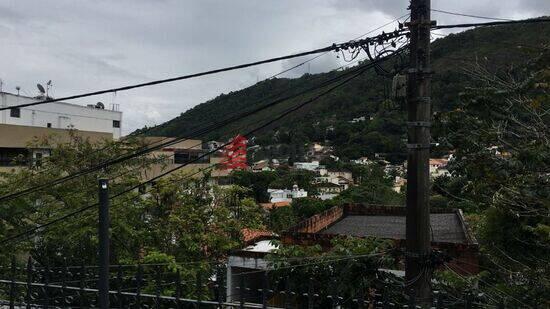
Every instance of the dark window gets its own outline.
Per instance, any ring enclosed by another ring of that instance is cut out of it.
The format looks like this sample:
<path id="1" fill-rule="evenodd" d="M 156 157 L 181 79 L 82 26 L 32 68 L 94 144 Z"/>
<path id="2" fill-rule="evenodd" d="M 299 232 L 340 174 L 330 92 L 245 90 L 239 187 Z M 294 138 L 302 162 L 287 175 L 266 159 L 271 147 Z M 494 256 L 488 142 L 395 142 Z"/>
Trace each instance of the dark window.
<path id="1" fill-rule="evenodd" d="M 193 163 L 207 163 L 209 162 L 209 158 L 208 156 L 204 156 L 204 152 L 200 151 L 185 150 L 183 151 L 179 151 L 175 153 L 174 154 L 174 163 L 177 164 L 185 164 L 190 162 Z"/>
<path id="2" fill-rule="evenodd" d="M 28 164 L 28 160 L 29 154 L 27 149 L 21 148 L 0 148 L 0 166 L 23 166 Z"/>
<path id="3" fill-rule="evenodd" d="M 189 153 L 175 153 L 174 156 L 174 163 L 177 164 L 184 164 L 189 162 L 190 161 L 190 157 Z"/>
<path id="4" fill-rule="evenodd" d="M 16 118 L 20 118 L 20 109 L 18 108 L 11 108 L 10 111 L 10 117 Z"/>
<path id="5" fill-rule="evenodd" d="M 52 124 L 51 123 L 47 123 L 47 128 L 51 128 L 52 126 Z"/>
<path id="6" fill-rule="evenodd" d="M 35 153 L 35 166 L 40 167 L 42 164 L 42 160 L 43 154 L 38 152 L 39 153 Z"/>
<path id="7" fill-rule="evenodd" d="M 120 121 L 118 120 L 113 120 L 113 127 L 116 128 L 120 128 Z"/>

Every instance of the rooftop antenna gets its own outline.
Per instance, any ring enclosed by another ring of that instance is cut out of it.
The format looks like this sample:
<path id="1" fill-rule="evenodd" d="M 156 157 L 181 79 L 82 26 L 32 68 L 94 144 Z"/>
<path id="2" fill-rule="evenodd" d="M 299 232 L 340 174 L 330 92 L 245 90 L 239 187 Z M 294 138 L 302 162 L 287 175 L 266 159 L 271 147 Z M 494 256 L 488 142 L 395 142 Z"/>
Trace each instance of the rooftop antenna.
<path id="1" fill-rule="evenodd" d="M 38 82 L 37 87 L 38 89 L 42 96 L 43 95 L 44 95 L 46 91 L 45 91 L 44 87 L 40 84 Z"/>
<path id="2" fill-rule="evenodd" d="M 16 86 L 15 88 L 17 91 L 17 95 L 18 97 L 21 89 L 21 87 L 20 86 Z"/>
<path id="3" fill-rule="evenodd" d="M 3 81 L 4 80 L 0 79 L 0 92 L 4 91 L 3 90 L 2 87 L 3 89 Z"/>
<path id="4" fill-rule="evenodd" d="M 49 98 L 49 90 L 50 90 L 52 86 L 52 82 L 50 79 L 47 83 L 46 92 L 46 97 Z"/>

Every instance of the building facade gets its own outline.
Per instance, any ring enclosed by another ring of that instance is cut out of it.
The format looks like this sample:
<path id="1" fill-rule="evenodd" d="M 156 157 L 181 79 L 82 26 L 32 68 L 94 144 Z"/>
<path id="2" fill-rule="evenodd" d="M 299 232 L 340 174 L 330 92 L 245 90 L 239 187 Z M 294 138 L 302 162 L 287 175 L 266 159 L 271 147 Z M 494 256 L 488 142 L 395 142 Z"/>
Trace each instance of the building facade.
<path id="1" fill-rule="evenodd" d="M 108 139 L 112 139 L 112 134 L 107 133 L 77 130 L 73 130 L 6 124 L 0 124 L 0 171 L 10 171 L 19 169 L 39 165 L 42 159 L 48 157 L 51 153 L 51 151 L 57 144 L 70 142 L 74 136 L 94 142 L 98 142 Z"/>
<path id="2" fill-rule="evenodd" d="M 111 134 L 111 138 L 118 139 L 122 136 L 122 112 L 118 111 L 117 104 L 108 109 L 101 103 L 93 104 L 86 106 L 62 102 L 53 102 L 33 106 L 9 109 L 0 111 L 0 124 L 2 124 L 57 129 L 67 129 L 72 128 L 77 130 Z M 4 92 L 0 92 L 0 107 L 7 107 L 30 103 L 39 102 L 46 98 L 40 97 L 36 98 L 12 94 Z"/>

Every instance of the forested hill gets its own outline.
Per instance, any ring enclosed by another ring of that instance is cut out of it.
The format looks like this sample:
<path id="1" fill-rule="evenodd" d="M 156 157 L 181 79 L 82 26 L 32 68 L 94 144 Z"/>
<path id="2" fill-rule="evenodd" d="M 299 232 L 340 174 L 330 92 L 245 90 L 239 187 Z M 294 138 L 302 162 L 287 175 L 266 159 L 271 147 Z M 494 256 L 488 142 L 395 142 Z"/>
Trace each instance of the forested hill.
<path id="1" fill-rule="evenodd" d="M 314 141 L 327 141 L 333 145 L 338 155 L 346 159 L 369 156 L 376 152 L 395 154 L 399 157 L 405 153 L 404 142 L 406 129 L 404 109 L 395 102 L 387 100 L 392 81 L 378 76 L 373 72 L 368 72 L 328 95 L 283 119 L 275 126 L 258 133 L 255 142 L 261 146 L 254 158 L 294 156 L 297 160 L 304 154 L 304 144 Z M 457 106 L 460 92 L 470 85 L 467 70 L 473 66 L 481 66 L 490 71 L 505 73 L 510 69 L 520 67 L 536 53 L 541 45 L 550 43 L 550 24 L 532 24 L 497 26 L 474 29 L 435 40 L 432 46 L 432 61 L 435 72 L 432 84 L 432 99 L 434 111 L 445 111 Z M 279 78 L 261 82 L 242 90 L 221 95 L 207 102 L 200 104 L 171 120 L 147 131 L 147 135 L 172 136 L 184 136 L 192 131 L 235 114 L 267 103 L 276 98 L 300 91 L 342 73 L 336 71 L 314 75 L 307 75 L 294 79 Z M 253 116 L 246 118 L 202 137 L 202 140 L 225 139 L 265 121 L 281 110 L 304 100 L 304 96 Z M 350 122 L 355 118 L 365 117 L 365 121 Z"/>

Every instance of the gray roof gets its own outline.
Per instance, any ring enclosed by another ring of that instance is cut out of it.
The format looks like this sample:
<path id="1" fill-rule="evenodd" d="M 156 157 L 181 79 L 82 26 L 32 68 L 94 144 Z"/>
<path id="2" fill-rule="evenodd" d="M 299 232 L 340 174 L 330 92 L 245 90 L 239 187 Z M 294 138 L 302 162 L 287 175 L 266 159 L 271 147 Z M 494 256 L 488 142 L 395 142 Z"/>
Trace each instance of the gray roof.
<path id="1" fill-rule="evenodd" d="M 325 230 L 318 233 L 356 236 L 360 237 L 373 236 L 381 238 L 400 239 L 405 239 L 405 216 L 399 216 L 349 215 L 334 223 Z M 438 214 L 430 214 L 431 227 L 433 232 L 433 237 L 432 241 L 438 242 L 457 243 L 467 243 L 466 238 L 458 217 L 455 213 L 442 213 Z"/>

